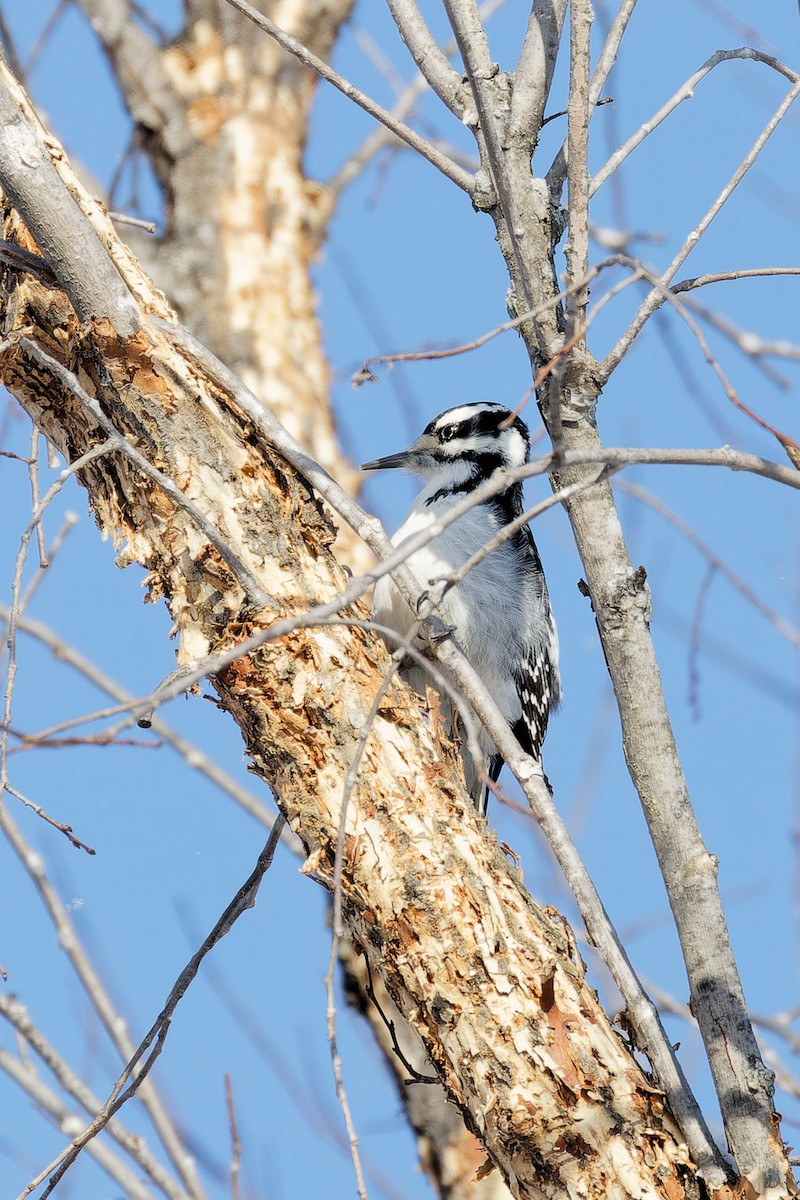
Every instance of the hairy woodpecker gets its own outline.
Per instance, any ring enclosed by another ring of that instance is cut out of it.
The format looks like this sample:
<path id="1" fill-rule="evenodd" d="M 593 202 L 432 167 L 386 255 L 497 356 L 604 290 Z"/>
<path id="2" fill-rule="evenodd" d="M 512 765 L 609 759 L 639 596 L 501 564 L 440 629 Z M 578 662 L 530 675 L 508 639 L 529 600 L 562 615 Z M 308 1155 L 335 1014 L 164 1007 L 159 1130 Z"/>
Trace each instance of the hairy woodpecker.
<path id="1" fill-rule="evenodd" d="M 459 646 L 484 683 L 524 751 L 539 758 L 551 710 L 559 704 L 561 693 L 558 665 L 558 639 L 541 562 L 529 527 L 522 526 L 445 593 L 440 609 Z M 424 485 L 392 541 L 397 547 L 410 536 L 430 528 L 434 522 L 491 477 L 498 468 L 518 468 L 528 460 L 530 442 L 526 424 L 499 403 L 483 402 L 458 405 L 437 416 L 407 450 L 365 463 L 362 470 L 401 468 L 422 477 Z M 483 503 L 478 503 L 409 557 L 408 564 L 424 589 L 460 567 L 522 513 L 522 483 L 515 481 Z M 405 636 L 416 618 L 388 574 L 377 582 L 372 599 L 374 620 Z M 482 780 L 496 781 L 504 762 L 489 735 L 481 730 L 480 745 L 486 761 L 476 765 L 464 751 L 467 786 L 480 813 L 485 815 L 489 790 Z M 426 674 L 417 667 L 404 672 L 412 685 L 424 695 Z M 442 697 L 442 712 L 452 714 L 452 706 Z"/>

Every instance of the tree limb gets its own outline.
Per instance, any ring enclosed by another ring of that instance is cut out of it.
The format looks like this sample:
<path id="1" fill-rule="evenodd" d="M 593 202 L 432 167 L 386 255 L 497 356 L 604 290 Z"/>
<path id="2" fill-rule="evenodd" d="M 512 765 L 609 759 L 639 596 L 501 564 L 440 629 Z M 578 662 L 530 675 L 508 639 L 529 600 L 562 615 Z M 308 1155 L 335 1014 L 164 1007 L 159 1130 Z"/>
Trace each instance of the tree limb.
<path id="1" fill-rule="evenodd" d="M 522 48 L 514 76 L 509 129 L 515 137 L 529 137 L 532 148 L 544 121 L 544 111 L 550 92 L 559 50 L 568 0 L 534 0 Z"/>
<path id="2" fill-rule="evenodd" d="M 407 46 L 419 70 L 432 89 L 449 109 L 458 116 L 463 115 L 463 80 L 433 38 L 414 0 L 387 0 L 388 6 L 403 40 Z"/>
<path id="3" fill-rule="evenodd" d="M 82 319 L 107 317 L 123 336 L 130 335 L 139 323 L 136 303 L 108 257 L 96 233 L 80 216 L 80 210 L 8 86 L 7 77 L 0 76 L 0 175 L 5 190 L 16 204 L 21 203 L 29 214 L 29 228 L 49 264 L 59 263 L 62 273 L 60 281 Z"/>

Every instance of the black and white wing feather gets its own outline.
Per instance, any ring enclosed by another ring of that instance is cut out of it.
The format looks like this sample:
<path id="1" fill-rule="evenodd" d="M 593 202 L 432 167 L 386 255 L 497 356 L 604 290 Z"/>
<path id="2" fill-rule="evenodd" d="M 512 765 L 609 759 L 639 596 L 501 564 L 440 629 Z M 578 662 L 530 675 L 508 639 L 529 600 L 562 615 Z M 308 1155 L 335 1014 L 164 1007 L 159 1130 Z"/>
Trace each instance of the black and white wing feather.
<path id="1" fill-rule="evenodd" d="M 521 670 L 515 674 L 515 682 L 523 715 L 514 728 L 515 736 L 526 751 L 534 757 L 539 758 L 546 733 L 550 714 L 560 703 L 561 691 L 558 667 L 558 639 L 541 562 L 529 527 L 525 526 L 521 531 L 520 542 L 525 544 L 519 559 L 524 563 L 535 593 L 537 622 L 531 627 L 526 658 Z"/>

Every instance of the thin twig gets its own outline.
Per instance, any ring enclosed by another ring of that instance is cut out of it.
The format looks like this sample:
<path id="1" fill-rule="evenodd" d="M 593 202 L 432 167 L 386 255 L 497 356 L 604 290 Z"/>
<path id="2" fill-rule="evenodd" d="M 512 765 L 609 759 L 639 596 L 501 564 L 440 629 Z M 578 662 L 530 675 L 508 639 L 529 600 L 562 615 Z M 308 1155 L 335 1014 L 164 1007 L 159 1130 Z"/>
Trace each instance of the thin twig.
<path id="1" fill-rule="evenodd" d="M 122 1060 L 126 1060 L 134 1053 L 134 1046 L 129 1037 L 124 1019 L 116 1009 L 86 953 L 74 924 L 48 877 L 41 854 L 31 848 L 10 816 L 7 807 L 0 806 L 0 827 L 30 878 L 58 935 L 58 940 L 101 1023 L 108 1033 Z M 141 1090 L 140 1099 L 169 1158 L 192 1200 L 202 1200 L 203 1194 L 193 1160 L 184 1147 L 154 1086 L 148 1082 Z"/>
<path id="2" fill-rule="evenodd" d="M 75 836 L 71 825 L 57 821 L 52 817 L 38 804 L 31 800 L 7 781 L 2 789 L 32 811 L 42 820 L 65 835 L 68 841 L 77 849 L 83 850 L 90 856 L 95 856 L 95 850 Z"/>
<path id="3" fill-rule="evenodd" d="M 107 1125 L 110 1118 L 137 1092 L 162 1050 L 177 1006 L 196 976 L 203 959 L 228 932 L 243 913 L 254 906 L 261 881 L 272 863 L 285 819 L 280 813 L 250 876 L 227 906 L 206 939 L 181 972 L 167 997 L 161 1012 L 119 1076 L 105 1103 L 96 1116 L 59 1156 L 34 1180 L 29 1183 L 17 1200 L 23 1200 L 50 1175 L 48 1184 L 40 1199 L 46 1200 L 85 1146 Z M 144 1058 L 152 1045 L 152 1052 Z"/>
<path id="4" fill-rule="evenodd" d="M 29 1105 L 58 1129 L 66 1131 L 80 1123 L 81 1117 L 69 1108 L 55 1091 L 49 1087 L 33 1067 L 33 1063 L 21 1061 L 4 1049 L 0 1047 L 0 1069 L 28 1094 Z M 107 1194 L 124 1196 L 126 1200 L 153 1200 L 153 1189 L 142 1177 L 141 1168 L 134 1169 L 110 1147 L 102 1141 L 89 1145 L 88 1150 L 97 1163 L 114 1182 L 115 1186 L 107 1189 Z M 176 1200 L 184 1200 L 186 1193 L 172 1191 Z"/>
<path id="5" fill-rule="evenodd" d="M 795 276 L 800 275 L 800 267 L 763 267 L 728 271 L 704 275 L 685 279 L 671 286 L 670 290 L 673 294 L 677 294 L 715 283 L 727 281 L 735 281 L 748 278 L 781 276 L 786 275 Z"/>
<path id="6" fill-rule="evenodd" d="M 21 537 L 19 550 L 17 554 L 12 585 L 12 601 L 6 636 L 7 658 L 2 725 L 0 725 L 0 794 L 9 787 L 7 765 L 8 731 L 11 725 L 17 668 L 16 649 L 16 625 L 21 609 L 23 575 L 31 539 L 41 520 L 43 513 L 72 476 L 93 461 L 118 447 L 120 440 L 115 436 L 106 442 L 92 448 L 62 471 L 36 506 L 29 522 Z"/>
<path id="7" fill-rule="evenodd" d="M 435 361 L 456 356 L 478 349 L 502 333 L 518 328 L 528 321 L 536 318 L 568 294 L 566 289 L 556 296 L 479 336 L 467 343 L 443 349 L 370 356 L 364 360 L 361 368 L 351 376 L 351 381 L 356 387 L 366 382 L 377 382 L 371 369 L 374 364 L 391 365 L 404 362 Z M 579 286 L 583 286 L 599 272 L 599 267 L 588 274 Z"/>
<path id="8" fill-rule="evenodd" d="M 26 1009 L 16 998 L 0 994 L 0 1013 L 34 1051 L 53 1074 L 64 1091 L 79 1103 L 86 1112 L 93 1114 L 99 1110 L 102 1102 L 90 1090 L 78 1074 L 74 1072 L 44 1035 L 33 1023 Z M 185 1200 L 187 1193 L 178 1186 L 148 1149 L 141 1134 L 135 1134 L 123 1126 L 119 1121 L 112 1119 L 107 1125 L 107 1132 L 134 1160 L 141 1171 L 145 1173 L 159 1190 L 172 1200 Z M 27 1085 L 17 1077 L 22 1086 Z"/>
<path id="9" fill-rule="evenodd" d="M 664 302 L 666 290 L 677 272 L 748 172 L 800 93 L 800 76 L 796 76 L 794 84 L 782 101 L 715 201 L 708 209 L 695 228 L 689 233 L 672 261 L 651 290 L 625 331 L 600 365 L 597 385 L 602 387 L 619 363 L 648 319 Z"/>
<path id="10" fill-rule="evenodd" d="M 331 947 L 327 972 L 325 977 L 327 1034 L 337 1096 L 343 1114 L 358 1193 L 361 1200 L 368 1200 L 356 1131 L 343 1079 L 341 1058 L 338 1051 L 336 1029 L 335 974 L 341 940 L 345 932 L 342 911 L 344 866 L 348 807 L 358 776 L 361 762 L 380 707 L 391 685 L 398 666 L 423 622 L 419 619 L 391 656 L 389 665 L 362 725 L 354 752 L 343 782 L 334 865 L 332 896 L 333 908 Z"/>
<path id="11" fill-rule="evenodd" d="M 730 341 L 741 353 L 745 355 L 778 386 L 785 390 L 791 387 L 790 382 L 767 363 L 763 361 L 765 357 L 771 356 L 800 361 L 800 345 L 784 340 L 770 341 L 751 331 L 741 329 L 726 317 L 702 304 L 690 296 L 684 296 L 681 302 L 688 309 L 699 316 Z"/>
<path id="12" fill-rule="evenodd" d="M 274 814 L 265 803 L 244 787 L 200 748 L 178 733 L 159 717 L 154 716 L 151 723 L 153 731 L 162 742 L 170 746 L 185 762 L 188 767 L 200 773 L 269 830 L 274 822 Z M 46 624 L 22 615 L 17 622 L 17 629 L 47 646 L 58 661 L 67 664 L 125 707 L 135 700 L 135 695 L 120 685 L 71 645 L 60 638 Z M 286 829 L 282 841 L 296 853 L 299 844 L 296 836 Z M 7 623 L 10 616 L 10 609 L 0 604 L 0 622 Z"/>
<path id="13" fill-rule="evenodd" d="M 732 587 L 758 612 L 768 621 L 777 632 L 796 648 L 800 649 L 800 631 L 760 598 L 744 580 L 700 538 L 696 530 L 654 494 L 637 484 L 617 479 L 614 486 L 632 496 L 652 509 L 677 530 L 705 559 L 709 566 L 725 578 Z"/>
<path id="14" fill-rule="evenodd" d="M 77 514 L 67 511 L 62 526 L 45 550 L 46 565 L 35 572 L 30 581 L 21 599 L 20 606 L 20 614 L 24 613 L 28 608 L 33 597 L 41 584 L 53 562 L 63 545 L 67 537 L 78 521 Z"/>
<path id="15" fill-rule="evenodd" d="M 707 361 L 717 376 L 729 401 L 764 430 L 772 434 L 781 445 L 796 468 L 800 471 L 800 443 L 765 420 L 741 400 L 716 357 L 712 352 L 704 334 L 684 303 L 668 293 L 665 299 L 690 328 Z M 660 289 L 660 283 L 656 280 L 655 286 Z"/>
<path id="16" fill-rule="evenodd" d="M 120 212 L 112 211 L 108 211 L 108 218 L 114 222 L 140 228 L 151 234 L 155 234 L 157 227 L 157 223 L 128 215 Z"/>
<path id="17" fill-rule="evenodd" d="M 39 479 L 39 447 L 40 437 L 38 428 L 34 424 L 31 428 L 31 436 L 29 466 L 29 478 L 31 494 L 31 502 L 32 510 L 36 512 L 40 502 Z M 48 563 L 44 531 L 40 520 L 36 524 L 36 534 L 40 572 L 48 567 Z"/>
<path id="18" fill-rule="evenodd" d="M 701 709 L 699 697 L 700 676 L 698 667 L 702 621 L 711 587 L 716 573 L 716 567 L 711 563 L 708 567 L 698 590 L 693 618 L 690 629 L 689 654 L 689 694 L 688 701 L 695 721 L 699 721 L 701 717 Z"/>
<path id="19" fill-rule="evenodd" d="M 368 955 L 365 951 L 364 958 L 368 981 L 365 987 L 365 993 L 375 1007 L 389 1034 L 394 1053 L 411 1077 L 405 1081 L 408 1085 L 416 1083 L 431 1084 L 439 1084 L 440 1081 L 437 1076 L 429 1076 L 421 1074 L 409 1061 L 400 1045 L 394 1021 L 387 1016 L 377 998 L 374 987 L 371 964 Z"/>
<path id="20" fill-rule="evenodd" d="M 472 570 L 499 547 L 516 536 L 519 530 L 543 513 L 551 508 L 563 503 L 578 493 L 594 486 L 614 473 L 614 468 L 602 466 L 596 475 L 583 478 L 561 488 L 505 525 L 487 542 L 457 569 L 440 578 L 437 582 L 446 583 L 446 591 L 456 585 Z"/>
<path id="21" fill-rule="evenodd" d="M 62 17 L 69 8 L 70 0 L 59 0 L 53 6 L 41 30 L 29 51 L 22 75 L 20 77 L 21 81 L 29 78 L 41 55 Z"/>
<path id="22" fill-rule="evenodd" d="M 230 1182 L 231 1200 L 239 1200 L 240 1191 L 239 1184 L 241 1161 L 241 1145 L 236 1116 L 232 1084 L 230 1074 L 225 1072 L 225 1089 L 226 1105 L 231 1142 Z"/>
<path id="23" fill-rule="evenodd" d="M 589 193 L 592 197 L 606 181 L 637 148 L 650 135 L 685 101 L 693 98 L 698 83 L 721 63 L 737 60 L 747 60 L 756 61 L 769 66 L 792 82 L 797 82 L 798 75 L 774 58 L 748 47 L 717 51 L 696 71 L 686 81 L 671 98 L 617 150 L 592 179 Z"/>

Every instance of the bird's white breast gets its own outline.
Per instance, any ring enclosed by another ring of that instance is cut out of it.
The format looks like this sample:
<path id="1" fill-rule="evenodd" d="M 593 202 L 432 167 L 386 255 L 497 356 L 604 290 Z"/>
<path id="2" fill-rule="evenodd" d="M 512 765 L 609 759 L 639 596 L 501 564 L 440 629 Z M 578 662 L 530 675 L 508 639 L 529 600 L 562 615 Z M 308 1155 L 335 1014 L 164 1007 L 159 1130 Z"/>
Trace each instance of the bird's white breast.
<path id="1" fill-rule="evenodd" d="M 524 600 L 522 582 L 510 546 L 506 545 L 493 552 L 447 592 L 440 606 L 442 618 L 453 630 L 460 647 L 492 694 L 505 718 L 512 723 L 520 717 L 521 709 L 515 682 L 509 669 L 508 644 L 492 634 L 495 630 L 524 627 Z M 409 557 L 408 563 L 423 591 L 460 567 L 498 533 L 498 525 L 491 509 L 484 505 L 475 508 L 460 518 Z M 376 583 L 373 599 L 374 619 L 405 635 L 413 624 L 414 616 L 388 575 Z M 452 496 L 428 505 L 424 502 L 433 489 L 428 488 L 420 495 L 392 540 L 399 547 L 405 539 L 429 528 L 453 503 Z"/>

